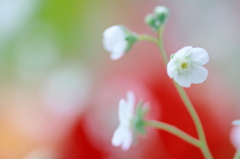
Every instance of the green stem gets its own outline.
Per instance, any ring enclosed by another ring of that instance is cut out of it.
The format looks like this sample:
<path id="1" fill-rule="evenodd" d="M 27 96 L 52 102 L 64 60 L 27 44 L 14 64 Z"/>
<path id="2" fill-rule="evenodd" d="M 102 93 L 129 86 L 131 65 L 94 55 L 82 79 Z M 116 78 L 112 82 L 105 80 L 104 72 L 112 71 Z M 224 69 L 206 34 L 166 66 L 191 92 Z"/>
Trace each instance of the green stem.
<path id="1" fill-rule="evenodd" d="M 193 106 L 186 93 L 184 89 L 180 86 L 173 80 L 175 86 L 179 94 L 185 105 L 193 120 L 196 127 L 199 139 L 200 139 L 201 145 L 199 148 L 200 148 L 203 154 L 206 159 L 211 159 L 213 158 L 208 147 L 202 125 L 198 115 Z M 166 66 L 167 66 L 168 60 L 166 52 L 164 48 L 163 41 L 163 35 L 164 27 L 162 26 L 159 30 L 159 45 L 158 45 L 160 49 L 162 56 Z"/>
<path id="2" fill-rule="evenodd" d="M 152 42 L 157 45 L 158 45 L 158 39 L 152 36 L 146 34 L 142 34 L 137 36 L 138 41 L 148 41 Z"/>
<path id="3" fill-rule="evenodd" d="M 160 50 L 160 52 L 163 58 L 165 64 L 167 67 L 168 62 L 168 58 L 166 52 L 164 48 L 163 39 L 164 26 L 160 27 L 158 35 L 159 41 L 158 45 Z"/>
<path id="4" fill-rule="evenodd" d="M 235 154 L 233 159 L 240 159 L 240 149 L 238 149 Z"/>
<path id="5" fill-rule="evenodd" d="M 164 130 L 176 136 L 197 147 L 200 147 L 200 143 L 201 144 L 199 140 L 193 137 L 181 130 L 176 127 L 166 123 L 155 121 L 149 121 L 149 120 L 144 122 L 146 126 L 154 127 L 159 129 Z"/>
<path id="6" fill-rule="evenodd" d="M 205 141 L 206 141 L 204 133 L 202 126 L 202 125 L 198 116 L 193 106 L 186 93 L 184 89 L 180 86 L 173 80 L 175 86 L 178 92 L 186 107 L 191 116 L 191 117 L 193 120 L 197 130 L 198 135 L 200 140 Z"/>

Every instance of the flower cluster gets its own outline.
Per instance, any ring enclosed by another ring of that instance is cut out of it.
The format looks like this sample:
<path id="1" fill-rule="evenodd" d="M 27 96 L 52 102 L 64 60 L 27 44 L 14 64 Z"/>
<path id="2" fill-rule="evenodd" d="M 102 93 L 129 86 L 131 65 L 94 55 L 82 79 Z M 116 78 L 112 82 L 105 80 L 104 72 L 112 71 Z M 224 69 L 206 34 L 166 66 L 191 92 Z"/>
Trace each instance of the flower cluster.
<path id="1" fill-rule="evenodd" d="M 181 49 L 174 54 L 172 54 L 169 62 L 163 47 L 162 40 L 163 25 L 164 25 L 169 14 L 169 10 L 165 7 L 159 6 L 155 8 L 155 9 L 153 14 L 148 14 L 145 19 L 146 24 L 151 27 L 155 31 L 159 32 L 159 37 L 157 38 L 146 34 L 142 35 L 138 35 L 132 32 L 126 28 L 119 25 L 115 25 L 105 30 L 103 34 L 103 47 L 112 54 L 110 56 L 112 60 L 116 60 L 122 57 L 126 52 L 130 50 L 137 41 L 144 40 L 152 42 L 160 47 L 162 52 L 164 61 L 167 63 L 167 73 L 169 77 L 174 79 L 180 86 L 186 87 L 190 87 L 192 83 L 196 84 L 201 83 L 206 80 L 208 75 L 208 71 L 201 65 L 205 65 L 209 60 L 209 55 L 205 49 L 196 47 L 188 46 Z M 144 119 L 146 114 L 148 111 L 148 107 L 141 102 L 138 102 L 136 109 L 135 106 L 135 98 L 133 92 L 129 91 L 127 94 L 127 99 L 121 99 L 119 102 L 119 107 L 118 114 L 120 123 L 118 127 L 114 133 L 112 140 L 112 145 L 116 146 L 116 147 L 120 146 L 124 150 L 128 150 L 131 146 L 135 137 L 139 134 L 145 134 L 145 128 L 149 123 Z M 158 128 L 163 126 L 165 130 L 167 126 L 170 132 L 173 132 L 172 129 L 176 130 L 181 133 L 183 131 L 178 131 L 175 127 L 172 127 L 167 124 L 160 123 Z M 198 140 L 196 141 L 191 138 L 186 140 L 197 145 Z M 150 124 L 150 126 L 157 126 L 153 124 Z"/>
<path id="2" fill-rule="evenodd" d="M 145 17 L 145 21 L 153 30 L 154 31 L 158 31 L 161 26 L 166 22 L 167 17 L 169 13 L 169 10 L 165 7 L 161 6 L 157 6 L 159 7 L 156 7 L 153 14 L 149 14 Z"/>

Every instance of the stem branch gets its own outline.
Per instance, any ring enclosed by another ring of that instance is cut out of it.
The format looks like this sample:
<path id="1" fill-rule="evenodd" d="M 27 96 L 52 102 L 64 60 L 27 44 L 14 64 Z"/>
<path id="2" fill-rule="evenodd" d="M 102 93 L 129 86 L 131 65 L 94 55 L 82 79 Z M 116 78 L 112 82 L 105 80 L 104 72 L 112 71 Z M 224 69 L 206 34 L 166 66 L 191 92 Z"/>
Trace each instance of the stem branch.
<path id="1" fill-rule="evenodd" d="M 176 127 L 166 123 L 156 121 L 152 121 L 148 120 L 149 121 L 145 121 L 145 125 L 148 126 L 157 128 L 168 132 L 176 136 L 197 147 L 200 147 L 200 141 L 197 139 L 193 137 L 181 130 Z"/>
<path id="2" fill-rule="evenodd" d="M 145 34 L 141 34 L 137 36 L 138 41 L 148 41 L 152 42 L 157 45 L 158 45 L 158 39 L 152 36 Z"/>
<path id="3" fill-rule="evenodd" d="M 208 147 L 205 136 L 204 132 L 203 127 L 200 120 L 198 115 L 193 106 L 186 93 L 184 89 L 180 86 L 173 80 L 173 82 L 180 96 L 192 118 L 197 130 L 198 136 L 201 143 L 199 147 L 201 150 L 203 154 L 206 159 L 211 159 L 213 158 Z M 162 26 L 159 30 L 159 43 L 158 45 L 160 49 L 161 53 L 162 56 L 165 64 L 167 67 L 168 61 L 168 60 L 166 52 L 164 48 L 163 41 L 163 36 L 164 26 Z"/>

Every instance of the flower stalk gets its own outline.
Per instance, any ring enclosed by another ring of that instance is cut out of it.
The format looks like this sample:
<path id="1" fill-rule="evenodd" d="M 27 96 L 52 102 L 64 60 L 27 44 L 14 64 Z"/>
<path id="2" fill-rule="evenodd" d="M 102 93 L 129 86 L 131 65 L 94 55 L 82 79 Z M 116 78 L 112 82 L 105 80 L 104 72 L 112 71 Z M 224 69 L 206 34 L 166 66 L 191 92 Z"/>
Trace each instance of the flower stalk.
<path id="1" fill-rule="evenodd" d="M 206 140 L 205 134 L 199 117 L 191 102 L 186 93 L 184 89 L 177 83 L 176 83 L 173 78 L 173 82 L 182 100 L 185 105 L 187 110 L 188 110 L 197 130 L 198 136 L 199 139 L 195 139 L 195 138 L 187 134 L 174 126 L 165 123 L 154 121 L 147 121 L 145 122 L 146 126 L 148 126 L 158 128 L 164 130 L 177 136 L 181 138 L 187 142 L 199 148 L 206 159 L 213 159 L 212 155 L 208 147 Z M 164 25 L 162 25 L 159 29 L 158 35 L 158 39 L 149 35 L 138 35 L 138 41 L 145 40 L 143 41 L 148 41 L 152 42 L 158 46 L 160 50 L 161 55 L 166 66 L 167 66 L 168 62 L 168 59 L 167 54 L 164 47 L 163 40 Z"/>
<path id="2" fill-rule="evenodd" d="M 174 126 L 163 122 L 153 121 L 147 120 L 149 121 L 145 121 L 145 125 L 151 127 L 157 128 L 168 132 L 176 136 L 197 147 L 200 147 L 201 144 L 199 140 L 191 136 L 178 128 Z"/>
<path id="3" fill-rule="evenodd" d="M 201 143 L 198 147 L 200 148 L 203 154 L 206 159 L 211 159 L 213 158 L 207 145 L 207 144 L 204 132 L 203 127 L 200 120 L 198 115 L 192 104 L 187 95 L 184 89 L 180 86 L 173 80 L 173 82 L 179 94 L 187 109 L 190 114 L 192 119 L 193 119 L 198 134 L 199 140 Z M 167 55 L 165 49 L 164 50 L 163 40 L 163 36 L 164 26 L 162 26 L 159 30 L 159 46 L 161 53 L 162 56 L 165 64 L 167 65 L 168 63 Z"/>

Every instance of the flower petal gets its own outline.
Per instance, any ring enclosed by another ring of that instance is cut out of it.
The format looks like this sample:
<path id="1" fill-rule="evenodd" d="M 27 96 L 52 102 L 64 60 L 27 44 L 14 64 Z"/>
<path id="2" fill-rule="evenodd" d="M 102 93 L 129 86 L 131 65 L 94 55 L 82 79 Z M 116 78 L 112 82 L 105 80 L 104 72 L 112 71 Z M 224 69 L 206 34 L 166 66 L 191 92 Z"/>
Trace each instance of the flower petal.
<path id="1" fill-rule="evenodd" d="M 130 112 L 133 116 L 134 112 L 135 98 L 134 93 L 132 91 L 128 91 L 127 94 L 127 99 L 129 114 Z"/>
<path id="2" fill-rule="evenodd" d="M 191 82 L 197 84 L 197 83 L 201 83 L 206 80 L 206 79 L 208 75 L 208 70 L 205 68 L 201 66 L 196 66 L 192 68 L 191 67 L 191 71 L 189 75 L 189 78 Z"/>
<path id="3" fill-rule="evenodd" d="M 181 74 L 183 75 L 175 76 L 174 79 L 180 86 L 186 87 L 190 87 L 191 83 L 190 78 L 189 80 L 188 74 Z"/>
<path id="4" fill-rule="evenodd" d="M 202 48 L 193 48 L 191 51 L 191 58 L 192 62 L 193 62 L 199 65 L 203 65 L 207 63 L 209 60 L 209 56 L 206 50 Z"/>
<path id="5" fill-rule="evenodd" d="M 123 142 L 124 141 L 125 129 L 123 127 L 119 126 L 115 131 L 113 137 L 111 141 L 113 146 L 117 146 L 116 147 L 120 146 Z"/>
<path id="6" fill-rule="evenodd" d="M 128 124 L 128 118 L 127 117 L 129 113 L 128 104 L 127 106 L 127 101 L 125 99 L 121 99 L 119 102 L 118 112 L 120 123 L 121 124 Z"/>
<path id="7" fill-rule="evenodd" d="M 112 52 L 110 56 L 112 60 L 117 60 L 121 58 L 124 54 L 125 52 L 119 49 L 120 50 L 115 49 L 117 50 L 114 50 L 114 52 Z"/>
<path id="8" fill-rule="evenodd" d="M 126 40 L 124 39 L 119 39 L 117 43 L 113 44 L 115 45 L 111 47 L 113 47 L 111 53 L 111 58 L 112 60 L 116 60 L 122 57 L 124 54 L 126 50 L 127 46 L 128 45 Z"/>
<path id="9" fill-rule="evenodd" d="M 122 143 L 122 150 L 126 150 L 125 151 L 129 149 L 131 147 L 133 139 L 131 130 L 126 130 L 124 135 L 124 139 Z"/>
<path id="10" fill-rule="evenodd" d="M 168 62 L 167 67 L 167 72 L 169 77 L 172 78 L 178 74 L 178 72 L 176 66 L 175 61 L 176 60 L 172 59 Z"/>
<path id="11" fill-rule="evenodd" d="M 111 52 L 113 47 L 115 43 L 115 42 L 114 38 L 115 39 L 120 36 L 121 36 L 122 32 L 123 32 L 119 26 L 115 25 L 115 26 L 110 27 L 105 30 L 103 34 L 103 45 L 106 50 L 110 52 Z"/>
<path id="12" fill-rule="evenodd" d="M 123 56 L 128 46 L 128 43 L 125 38 L 126 38 L 126 36 L 124 30 L 119 26 L 115 25 L 105 30 L 103 34 L 103 45 L 106 50 L 110 52 L 111 52 L 111 58 L 112 60 L 116 60 Z"/>
<path id="13" fill-rule="evenodd" d="M 177 58 L 176 59 L 185 57 L 189 55 L 190 53 L 191 48 L 192 50 L 192 46 L 188 46 L 184 47 L 178 51 L 176 53 L 173 58 L 173 59 Z"/>

